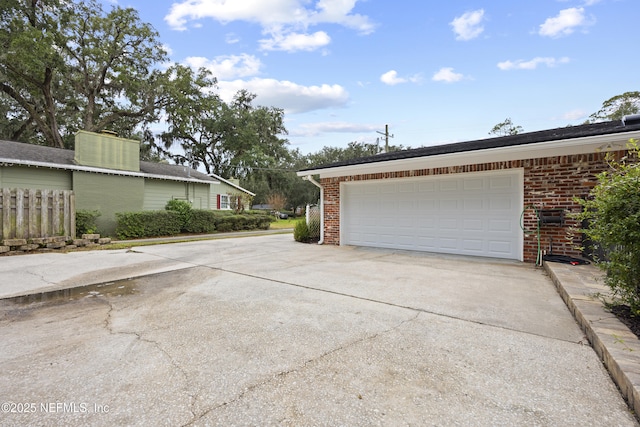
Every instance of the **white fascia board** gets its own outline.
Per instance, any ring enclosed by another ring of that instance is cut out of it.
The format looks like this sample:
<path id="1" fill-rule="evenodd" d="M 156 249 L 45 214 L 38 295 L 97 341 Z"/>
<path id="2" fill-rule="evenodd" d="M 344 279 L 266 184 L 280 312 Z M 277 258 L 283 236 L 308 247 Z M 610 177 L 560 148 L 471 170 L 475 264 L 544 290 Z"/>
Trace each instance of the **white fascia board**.
<path id="1" fill-rule="evenodd" d="M 151 174 L 139 172 L 116 170 L 92 167 L 73 165 L 67 165 L 43 162 L 19 160 L 18 159 L 0 158 L 0 165 L 19 165 L 33 167 L 39 167 L 53 169 L 57 169 L 88 172 L 112 175 L 148 178 L 184 182 L 210 184 L 219 184 L 219 182 L 213 181 L 207 181 L 194 178 L 186 178 L 164 175 Z"/>
<path id="2" fill-rule="evenodd" d="M 622 150 L 627 149 L 627 144 L 630 139 L 640 139 L 640 131 L 628 132 L 542 142 L 511 146 L 443 154 L 345 166 L 302 171 L 297 172 L 297 176 L 318 175 L 322 178 L 327 178 L 368 174 L 435 168 L 508 161 L 569 155 Z"/>
<path id="3" fill-rule="evenodd" d="M 208 174 L 215 179 L 223 182 L 233 187 L 254 197 L 256 194 L 233 183 L 213 173 Z"/>

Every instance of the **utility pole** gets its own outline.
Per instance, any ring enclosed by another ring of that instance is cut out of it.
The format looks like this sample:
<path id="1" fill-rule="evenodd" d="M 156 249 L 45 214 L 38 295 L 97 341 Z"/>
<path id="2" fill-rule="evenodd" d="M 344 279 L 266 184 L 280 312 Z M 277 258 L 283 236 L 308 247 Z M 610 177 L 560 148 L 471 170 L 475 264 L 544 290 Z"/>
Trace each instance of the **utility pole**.
<path id="1" fill-rule="evenodd" d="M 385 125 L 385 132 L 375 131 L 378 133 L 385 136 L 385 153 L 389 152 L 389 138 L 393 138 L 394 136 L 393 134 L 389 134 L 389 124 Z"/>

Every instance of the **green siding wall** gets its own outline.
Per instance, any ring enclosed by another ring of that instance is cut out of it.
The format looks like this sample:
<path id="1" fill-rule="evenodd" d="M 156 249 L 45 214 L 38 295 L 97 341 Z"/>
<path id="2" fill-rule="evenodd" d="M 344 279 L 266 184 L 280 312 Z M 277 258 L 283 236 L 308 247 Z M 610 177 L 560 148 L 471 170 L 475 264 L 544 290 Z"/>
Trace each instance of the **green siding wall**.
<path id="1" fill-rule="evenodd" d="M 100 234 L 111 236 L 115 235 L 115 213 L 124 212 L 141 211 L 143 207 L 144 193 L 144 177 L 129 177 L 99 174 L 75 171 L 73 175 L 73 187 L 76 198 L 76 210 L 100 210 L 101 216 L 96 219 Z"/>
<path id="2" fill-rule="evenodd" d="M 212 209 L 211 203 L 209 184 L 200 184 L 151 179 L 146 179 L 145 181 L 143 210 L 160 210 L 164 209 L 168 201 L 173 199 L 190 200 L 194 209 Z"/>
<path id="3" fill-rule="evenodd" d="M 72 190 L 72 173 L 68 171 L 52 169 L 21 166 L 6 166 L 0 168 L 0 188 L 44 189 L 61 190 Z"/>
<path id="4" fill-rule="evenodd" d="M 134 171 L 139 171 L 139 161 L 140 145 L 139 141 L 120 138 L 106 134 L 101 134 L 83 131 L 79 131 L 75 136 L 75 154 L 74 158 L 77 164 L 85 166 L 101 167 L 111 169 Z"/>
<path id="5" fill-rule="evenodd" d="M 210 203 L 210 185 L 204 184 L 190 184 L 190 198 L 192 205 L 194 209 L 211 209 L 213 208 Z"/>
<path id="6" fill-rule="evenodd" d="M 146 179 L 144 186 L 144 197 L 143 210 L 160 210 L 164 209 L 168 201 L 174 199 L 187 199 L 187 184 L 180 182 L 152 179 Z"/>

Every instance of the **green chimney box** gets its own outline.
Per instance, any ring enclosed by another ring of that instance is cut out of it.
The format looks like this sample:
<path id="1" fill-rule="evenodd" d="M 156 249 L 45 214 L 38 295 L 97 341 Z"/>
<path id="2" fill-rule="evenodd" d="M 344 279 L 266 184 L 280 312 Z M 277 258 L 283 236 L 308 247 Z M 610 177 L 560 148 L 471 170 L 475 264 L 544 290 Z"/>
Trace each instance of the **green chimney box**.
<path id="1" fill-rule="evenodd" d="M 84 131 L 78 131 L 75 136 L 75 152 L 74 159 L 77 165 L 138 172 L 140 171 L 139 161 L 140 145 L 139 141 L 122 138 L 116 136 L 109 133 L 96 133 Z"/>

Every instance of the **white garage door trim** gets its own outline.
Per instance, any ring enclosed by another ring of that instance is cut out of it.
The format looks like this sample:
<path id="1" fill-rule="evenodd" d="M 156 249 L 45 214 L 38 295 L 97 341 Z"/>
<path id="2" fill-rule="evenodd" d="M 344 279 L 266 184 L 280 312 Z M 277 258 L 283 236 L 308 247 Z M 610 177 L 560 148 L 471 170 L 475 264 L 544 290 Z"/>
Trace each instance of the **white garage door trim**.
<path id="1" fill-rule="evenodd" d="M 365 246 L 490 257 L 523 260 L 523 236 L 519 224 L 524 198 L 523 190 L 524 170 L 520 169 L 429 176 L 425 177 L 342 182 L 340 189 L 340 242 L 344 245 Z"/>

